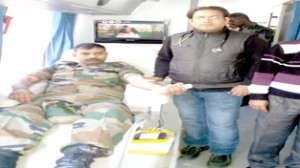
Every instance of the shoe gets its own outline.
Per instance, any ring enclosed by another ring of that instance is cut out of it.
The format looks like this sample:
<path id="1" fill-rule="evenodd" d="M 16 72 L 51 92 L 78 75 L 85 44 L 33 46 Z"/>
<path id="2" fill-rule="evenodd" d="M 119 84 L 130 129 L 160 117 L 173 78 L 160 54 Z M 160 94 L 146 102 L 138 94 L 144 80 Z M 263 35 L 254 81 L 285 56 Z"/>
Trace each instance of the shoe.
<path id="1" fill-rule="evenodd" d="M 179 157 L 193 159 L 198 157 L 200 154 L 200 153 L 209 149 L 209 146 L 198 147 L 194 146 L 187 146 L 183 148 L 180 151 L 181 156 Z"/>
<path id="2" fill-rule="evenodd" d="M 16 164 L 18 159 L 20 155 L 18 152 L 16 152 L 8 150 L 0 150 L 0 168 L 16 168 Z"/>
<path id="3" fill-rule="evenodd" d="M 231 155 L 211 155 L 211 156 L 208 161 L 207 164 L 208 167 L 226 167 L 231 164 L 232 160 Z"/>
<path id="4" fill-rule="evenodd" d="M 95 157 L 97 157 L 101 156 L 102 152 L 100 148 L 85 144 L 80 144 L 69 147 L 68 147 L 64 150 L 64 156 L 56 161 L 56 167 L 54 168 L 90 168 L 91 163 L 93 162 Z"/>

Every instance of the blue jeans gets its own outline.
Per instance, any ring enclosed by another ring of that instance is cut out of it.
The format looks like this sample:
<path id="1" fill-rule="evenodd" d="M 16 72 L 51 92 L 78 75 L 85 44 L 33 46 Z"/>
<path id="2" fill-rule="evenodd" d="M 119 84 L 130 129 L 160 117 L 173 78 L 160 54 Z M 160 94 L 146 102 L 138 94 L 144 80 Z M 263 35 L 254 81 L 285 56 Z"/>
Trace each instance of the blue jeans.
<path id="1" fill-rule="evenodd" d="M 254 136 L 254 140 L 251 146 L 248 156 L 248 160 L 251 168 L 273 168 L 279 165 L 279 153 L 284 146 L 287 139 L 296 127 L 296 134 L 290 155 L 285 161 L 285 165 L 289 168 L 300 168 L 300 99 L 295 99 L 285 98 L 269 95 L 269 108 L 270 108 L 268 112 L 259 112 L 256 120 L 256 124 Z"/>
<path id="2" fill-rule="evenodd" d="M 228 91 L 216 90 L 201 90 L 191 89 L 184 93 L 184 94 L 173 96 L 173 99 L 176 106 L 178 108 L 179 114 L 183 123 L 184 132 L 184 136 L 183 140 L 187 145 L 198 146 L 203 146 L 210 145 L 210 152 L 213 154 L 232 154 L 236 148 L 239 142 L 239 134 L 238 130 L 237 121 L 239 114 L 242 97 L 233 96 L 228 93 Z"/>

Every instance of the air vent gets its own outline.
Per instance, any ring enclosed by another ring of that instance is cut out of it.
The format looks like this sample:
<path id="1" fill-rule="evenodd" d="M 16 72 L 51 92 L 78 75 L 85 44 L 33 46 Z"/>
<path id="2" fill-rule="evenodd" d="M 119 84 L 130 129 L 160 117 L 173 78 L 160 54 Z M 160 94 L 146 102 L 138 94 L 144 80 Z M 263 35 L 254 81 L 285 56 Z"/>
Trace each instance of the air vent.
<path id="1" fill-rule="evenodd" d="M 108 2 L 110 1 L 108 0 L 98 0 L 97 6 L 98 5 L 99 6 L 103 6 L 104 5 Z"/>

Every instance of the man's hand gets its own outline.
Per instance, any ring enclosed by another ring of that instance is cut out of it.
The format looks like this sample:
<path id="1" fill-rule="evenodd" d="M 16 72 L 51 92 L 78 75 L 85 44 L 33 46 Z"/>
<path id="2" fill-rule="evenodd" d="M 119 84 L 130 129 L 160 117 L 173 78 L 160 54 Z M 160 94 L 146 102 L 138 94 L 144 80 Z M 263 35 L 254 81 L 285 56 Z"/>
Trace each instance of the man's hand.
<path id="1" fill-rule="evenodd" d="M 249 106 L 258 111 L 265 112 L 269 111 L 268 110 L 268 101 L 266 100 L 250 100 L 249 102 Z"/>
<path id="2" fill-rule="evenodd" d="M 34 95 L 30 90 L 25 88 L 21 88 L 21 89 L 14 90 L 9 96 L 9 98 L 16 100 L 23 103 L 30 103 Z"/>
<path id="3" fill-rule="evenodd" d="M 243 85 L 240 85 L 233 87 L 230 92 L 231 95 L 236 96 L 245 96 L 249 94 L 248 87 L 249 86 Z"/>

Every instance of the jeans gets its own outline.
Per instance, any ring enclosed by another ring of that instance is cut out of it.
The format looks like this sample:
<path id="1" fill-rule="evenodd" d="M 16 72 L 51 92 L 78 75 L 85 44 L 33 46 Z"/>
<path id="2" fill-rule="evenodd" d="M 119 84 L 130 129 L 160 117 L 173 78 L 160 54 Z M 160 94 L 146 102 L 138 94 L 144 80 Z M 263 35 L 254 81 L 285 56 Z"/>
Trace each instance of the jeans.
<path id="1" fill-rule="evenodd" d="M 222 90 L 201 90 L 191 89 L 184 93 L 184 94 L 173 96 L 174 103 L 178 109 L 180 117 L 183 123 L 184 132 L 184 136 L 183 140 L 187 145 L 196 146 L 204 146 L 209 145 L 211 154 L 222 154 L 232 154 L 236 148 L 239 142 L 239 134 L 238 130 L 237 121 L 239 114 L 242 97 L 233 96 L 226 91 Z"/>
<path id="2" fill-rule="evenodd" d="M 268 112 L 259 112 L 256 120 L 256 124 L 254 136 L 254 140 L 251 146 L 248 156 L 248 160 L 251 168 L 273 168 L 279 165 L 279 153 L 284 146 L 287 139 L 292 132 L 297 126 L 296 134 L 290 155 L 285 161 L 285 165 L 289 168 L 300 168 L 300 100 L 298 99 L 283 98 L 281 97 L 270 95 L 269 98 L 269 108 L 270 108 Z"/>

